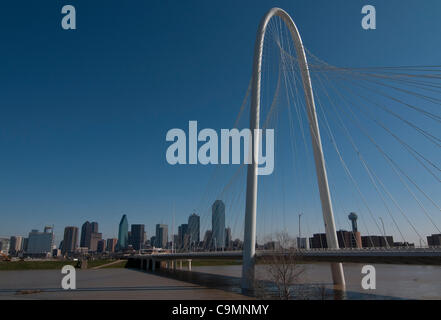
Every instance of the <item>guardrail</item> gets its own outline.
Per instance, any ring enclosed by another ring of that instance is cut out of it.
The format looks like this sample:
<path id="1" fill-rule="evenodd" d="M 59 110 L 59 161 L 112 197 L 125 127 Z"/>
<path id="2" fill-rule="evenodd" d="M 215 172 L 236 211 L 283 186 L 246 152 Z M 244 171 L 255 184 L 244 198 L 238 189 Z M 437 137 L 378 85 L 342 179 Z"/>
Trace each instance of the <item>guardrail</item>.
<path id="1" fill-rule="evenodd" d="M 400 247 L 386 248 L 352 248 L 330 249 L 311 249 L 307 250 L 303 249 L 289 250 L 259 250 L 255 252 L 258 258 L 266 255 L 281 254 L 297 254 L 303 256 L 313 257 L 328 256 L 346 256 L 350 257 L 357 256 L 390 256 L 397 257 L 401 256 L 405 257 L 414 256 L 414 257 L 421 256 L 441 256 L 441 247 L 418 248 L 408 247 Z M 242 258 L 242 251 L 212 251 L 208 252 L 195 252 L 173 253 L 159 253 L 143 255 L 135 255 L 132 257 L 144 257 L 155 258 L 163 260 L 180 259 L 216 258 L 233 258 L 238 259 Z"/>

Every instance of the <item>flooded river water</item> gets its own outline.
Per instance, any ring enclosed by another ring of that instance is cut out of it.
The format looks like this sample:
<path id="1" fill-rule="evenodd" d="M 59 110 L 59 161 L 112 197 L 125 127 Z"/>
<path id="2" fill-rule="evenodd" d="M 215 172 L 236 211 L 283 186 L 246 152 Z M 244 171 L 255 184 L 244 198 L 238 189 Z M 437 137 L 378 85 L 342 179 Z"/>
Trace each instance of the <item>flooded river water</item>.
<path id="1" fill-rule="evenodd" d="M 361 284 L 362 278 L 366 275 L 361 273 L 364 264 L 350 263 L 343 263 L 347 290 L 343 298 L 354 299 L 441 299 L 441 266 L 425 265 L 405 265 L 383 264 L 373 264 L 376 272 L 376 290 L 364 290 Z M 299 280 L 299 284 L 306 287 L 312 287 L 316 288 L 325 287 L 332 291 L 332 277 L 329 263 L 314 263 L 301 265 L 304 271 Z M 235 278 L 240 278 L 242 270 L 240 265 L 232 266 L 217 266 L 195 267 L 192 270 L 206 274 L 212 274 Z M 257 265 L 256 270 L 257 277 L 261 280 L 271 280 L 265 266 L 261 265 Z"/>

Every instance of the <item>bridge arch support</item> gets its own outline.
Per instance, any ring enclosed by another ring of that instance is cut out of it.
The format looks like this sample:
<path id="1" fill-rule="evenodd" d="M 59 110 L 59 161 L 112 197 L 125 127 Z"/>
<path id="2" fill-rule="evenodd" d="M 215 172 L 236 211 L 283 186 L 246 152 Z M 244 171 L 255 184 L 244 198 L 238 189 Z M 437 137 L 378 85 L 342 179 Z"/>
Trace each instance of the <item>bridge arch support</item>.
<path id="1" fill-rule="evenodd" d="M 252 290 L 254 286 L 255 260 L 257 196 L 259 144 L 257 140 L 260 136 L 254 135 L 255 129 L 259 129 L 260 115 L 261 76 L 262 70 L 262 56 L 266 30 L 269 22 L 275 16 L 281 18 L 289 30 L 294 43 L 300 69 L 302 82 L 304 90 L 307 113 L 309 124 L 321 203 L 328 247 L 334 249 L 339 249 L 327 176 L 314 99 L 307 59 L 301 37 L 293 20 L 285 11 L 279 8 L 272 8 L 263 18 L 260 23 L 257 34 L 254 51 L 250 121 L 250 129 L 253 135 L 253 142 L 252 163 L 248 165 L 247 172 L 246 204 L 245 213 L 244 247 L 243 254 L 242 287 L 244 291 Z M 335 263 L 331 265 L 334 284 L 338 285 L 344 288 L 345 284 L 343 269 L 341 263 Z"/>

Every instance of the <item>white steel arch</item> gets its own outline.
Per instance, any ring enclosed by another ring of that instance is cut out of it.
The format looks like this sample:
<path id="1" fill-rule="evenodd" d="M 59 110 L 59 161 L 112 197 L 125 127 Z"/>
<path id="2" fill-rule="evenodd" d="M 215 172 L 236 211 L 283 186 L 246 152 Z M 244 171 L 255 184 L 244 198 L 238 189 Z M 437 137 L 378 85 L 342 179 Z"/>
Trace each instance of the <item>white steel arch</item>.
<path id="1" fill-rule="evenodd" d="M 243 254 L 242 287 L 244 291 L 252 290 L 254 286 L 256 229 L 257 185 L 257 179 L 259 144 L 257 140 L 259 136 L 254 134 L 260 123 L 260 102 L 262 57 L 265 34 L 269 21 L 275 16 L 280 17 L 288 28 L 294 43 L 300 69 L 305 96 L 306 106 L 311 136 L 318 183 L 328 248 L 339 249 L 337 238 L 333 212 L 321 141 L 317 119 L 316 111 L 309 70 L 305 53 L 301 38 L 297 28 L 291 17 L 283 10 L 279 8 L 272 8 L 263 18 L 260 23 L 255 44 L 254 53 L 250 121 L 250 129 L 253 135 L 253 162 L 247 166 L 247 176 L 246 204 L 245 215 L 244 246 Z M 341 263 L 333 263 L 331 267 L 334 284 L 339 285 L 343 290 L 345 285 L 343 270 Z"/>

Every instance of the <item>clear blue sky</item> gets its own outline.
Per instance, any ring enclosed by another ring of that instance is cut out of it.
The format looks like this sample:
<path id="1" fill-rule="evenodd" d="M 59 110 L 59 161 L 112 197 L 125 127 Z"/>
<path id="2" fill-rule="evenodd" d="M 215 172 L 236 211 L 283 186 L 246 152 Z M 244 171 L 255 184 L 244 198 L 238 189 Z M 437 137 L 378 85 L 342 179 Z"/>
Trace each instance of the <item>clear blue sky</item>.
<path id="1" fill-rule="evenodd" d="M 183 223 L 200 201 L 211 170 L 203 166 L 171 167 L 165 161 L 165 133 L 172 128 L 186 128 L 189 120 L 198 120 L 205 128 L 230 128 L 245 93 L 251 74 L 253 46 L 258 23 L 266 11 L 276 5 L 291 14 L 301 32 L 305 46 L 318 56 L 335 65 L 345 66 L 394 65 L 425 65 L 440 64 L 441 2 L 437 0 L 411 1 L 305 0 L 273 1 L 141 1 L 87 0 L 15 1 L 7 0 L 0 5 L 0 236 L 25 235 L 33 228 L 42 229 L 45 224 L 54 224 L 58 241 L 66 225 L 80 226 L 86 220 L 98 221 L 104 237 L 115 237 L 122 212 L 127 213 L 129 223 L 145 223 L 150 238 L 156 223 L 172 223 L 172 209 L 175 202 L 175 225 Z M 360 25 L 363 4 L 374 4 L 377 10 L 377 31 L 364 31 Z M 74 4 L 77 11 L 77 30 L 64 31 L 61 27 L 61 6 Z"/>

